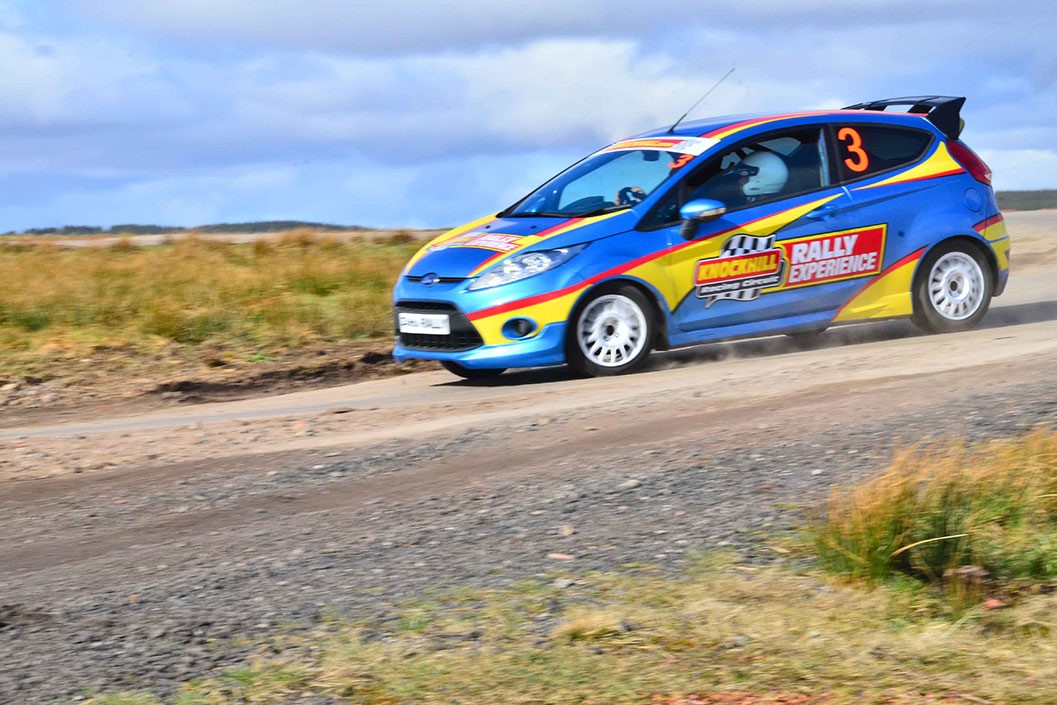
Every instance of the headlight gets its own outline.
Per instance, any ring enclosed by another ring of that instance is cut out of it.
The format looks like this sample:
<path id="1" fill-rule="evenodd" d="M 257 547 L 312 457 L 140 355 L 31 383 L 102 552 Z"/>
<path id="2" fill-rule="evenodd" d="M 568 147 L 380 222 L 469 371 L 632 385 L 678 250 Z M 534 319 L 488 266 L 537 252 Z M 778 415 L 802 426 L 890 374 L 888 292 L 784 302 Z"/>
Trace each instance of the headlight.
<path id="1" fill-rule="evenodd" d="M 525 252 L 511 256 L 489 269 L 467 288 L 472 291 L 493 287 L 525 279 L 557 267 L 570 259 L 586 247 L 586 243 L 574 246 L 550 250 Z"/>

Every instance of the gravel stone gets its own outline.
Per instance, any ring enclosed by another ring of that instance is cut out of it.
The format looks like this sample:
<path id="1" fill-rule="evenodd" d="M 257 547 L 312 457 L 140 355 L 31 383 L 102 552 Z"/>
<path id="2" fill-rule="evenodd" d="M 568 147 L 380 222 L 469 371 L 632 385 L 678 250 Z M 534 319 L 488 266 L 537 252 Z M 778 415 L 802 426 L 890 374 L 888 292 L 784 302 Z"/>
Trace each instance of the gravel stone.
<path id="1" fill-rule="evenodd" d="M 135 534 L 125 552 L 80 556 L 35 572 L 0 563 L 0 704 L 68 703 L 97 687 L 104 692 L 143 689 L 170 699 L 182 683 L 243 663 L 254 654 L 254 643 L 280 628 L 313 632 L 329 614 L 383 625 L 394 619 L 404 601 L 453 587 L 502 587 L 524 579 L 543 579 L 562 589 L 575 585 L 577 574 L 646 562 L 676 574 L 687 564 L 686 552 L 722 548 L 736 552 L 748 566 L 787 560 L 768 548 L 773 538 L 794 531 L 834 484 L 853 481 L 882 469 L 895 449 L 928 438 L 963 437 L 972 442 L 1006 437 L 1057 421 L 1057 372 L 1039 379 L 973 394 L 953 394 L 941 404 L 908 399 L 906 407 L 805 429 L 771 424 L 757 435 L 724 445 L 709 443 L 719 428 L 675 439 L 656 455 L 639 447 L 595 449 L 553 461 L 553 476 L 498 477 L 411 495 L 379 492 L 354 505 L 297 510 L 306 496 L 324 498 L 371 478 L 399 484 L 403 469 L 486 453 L 517 431 L 509 429 L 478 430 L 415 443 L 386 443 L 330 456 L 324 465 L 313 459 L 246 469 L 237 476 L 204 474 L 144 486 L 141 492 L 117 491 L 99 482 L 88 492 L 24 506 L 6 505 L 0 539 L 6 550 L 38 550 L 60 535 L 75 535 L 87 550 L 112 536 L 103 529 L 139 531 L 133 520 L 158 516 L 187 526 L 162 538 Z M 736 635 L 729 642 L 734 649 L 750 644 L 749 635 Z M 305 696 L 295 702 L 326 705 L 328 698 Z M 541 435 L 569 419 L 555 418 Z M 626 493 L 647 484 L 649 495 Z"/>

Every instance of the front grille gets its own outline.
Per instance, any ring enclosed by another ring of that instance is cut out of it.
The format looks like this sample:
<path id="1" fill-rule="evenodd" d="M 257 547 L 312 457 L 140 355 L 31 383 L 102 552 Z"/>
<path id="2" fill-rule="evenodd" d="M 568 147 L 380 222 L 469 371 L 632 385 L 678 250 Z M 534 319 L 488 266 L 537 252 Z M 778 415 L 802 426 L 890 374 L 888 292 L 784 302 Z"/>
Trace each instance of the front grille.
<path id="1" fill-rule="evenodd" d="M 467 317 L 452 304 L 440 302 L 422 301 L 400 301 L 396 303 L 394 321 L 400 343 L 406 348 L 431 351 L 464 351 L 483 346 L 483 340 Z M 399 332 L 398 316 L 400 312 L 419 313 L 448 313 L 450 322 L 450 334 L 445 335 L 412 334 Z"/>
<path id="2" fill-rule="evenodd" d="M 435 282 L 439 284 L 450 283 L 460 283 L 466 280 L 465 278 L 457 277 L 437 277 Z M 421 282 L 423 278 L 422 276 L 413 276 L 409 275 L 405 277 L 408 281 L 417 283 Z"/>

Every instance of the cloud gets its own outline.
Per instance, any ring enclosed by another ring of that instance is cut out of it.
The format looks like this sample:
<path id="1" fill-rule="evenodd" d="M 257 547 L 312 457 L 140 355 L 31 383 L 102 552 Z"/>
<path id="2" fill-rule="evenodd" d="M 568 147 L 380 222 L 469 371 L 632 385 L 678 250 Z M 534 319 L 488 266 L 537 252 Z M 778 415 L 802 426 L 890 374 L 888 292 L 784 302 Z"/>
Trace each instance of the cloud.
<path id="1" fill-rule="evenodd" d="M 1008 150 L 980 149 L 980 155 L 993 171 L 993 185 L 998 190 L 1036 190 L 1057 188 L 1057 153 L 1051 149 L 1036 149 Z"/>
<path id="2" fill-rule="evenodd" d="M 316 0 L 310 3 L 271 0 L 65 0 L 68 7 L 84 15 L 161 36 L 224 39 L 252 44 L 331 50 L 364 55 L 416 54 L 472 50 L 484 46 L 498 46 L 550 38 L 595 36 L 605 38 L 664 38 L 689 29 L 708 27 L 747 35 L 807 30 L 815 33 L 894 25 L 902 27 L 925 24 L 937 26 L 936 39 L 942 39 L 942 31 L 967 18 L 993 17 L 996 23 L 1010 20 L 1019 22 L 1046 13 L 1047 5 L 1041 0 L 1010 5 L 997 14 L 989 0 L 872 0 L 851 4 L 841 0 L 802 0 L 793 4 L 784 0 L 721 0 L 705 3 L 676 0 L 654 0 L 650 4 L 629 0 L 537 0 L 531 3 L 499 2 L 492 0 L 389 0 L 385 3 Z"/>
<path id="3" fill-rule="evenodd" d="M 1054 7 L 1035 1 L 1016 3 L 996 14 L 984 0 L 849 3 L 826 0 L 693 3 L 682 0 L 509 3 L 480 0 L 395 0 L 385 3 L 271 0 L 58 0 L 46 5 L 0 6 L 0 131 L 5 147 L 0 179 L 10 190 L 0 198 L 0 229 L 63 217 L 76 222 L 115 222 L 155 211 L 180 224 L 192 219 L 255 219 L 255 214 L 373 224 L 448 224 L 502 207 L 572 160 L 614 139 L 672 122 L 734 63 L 738 71 L 690 117 L 839 106 L 860 100 L 920 93 L 968 95 L 966 139 L 981 153 L 994 153 L 996 182 L 1006 187 L 1057 181 L 1057 171 L 1029 173 L 1016 166 L 1027 155 L 1047 166 L 1056 119 Z M 253 173 L 272 175 L 254 183 Z"/>
<path id="4" fill-rule="evenodd" d="M 190 226 L 208 223 L 295 219 L 377 227 L 446 227 L 496 211 L 512 203 L 580 155 L 571 153 L 530 152 L 517 154 L 441 161 L 425 164 L 382 165 L 358 159 L 296 165 L 261 162 L 191 173 L 175 172 L 128 178 L 50 174 L 37 177 L 0 176 L 0 232 L 70 224 L 108 225 L 116 223 L 143 223 Z"/>

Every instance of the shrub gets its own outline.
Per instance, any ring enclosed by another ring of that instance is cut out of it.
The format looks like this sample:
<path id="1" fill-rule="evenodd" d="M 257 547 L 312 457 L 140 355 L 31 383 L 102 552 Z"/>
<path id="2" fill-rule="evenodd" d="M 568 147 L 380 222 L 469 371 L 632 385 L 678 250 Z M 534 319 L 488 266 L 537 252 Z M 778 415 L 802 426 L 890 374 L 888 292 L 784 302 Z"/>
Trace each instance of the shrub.
<path id="1" fill-rule="evenodd" d="M 972 565 L 999 579 L 1057 577 L 1057 432 L 1041 430 L 1025 437 L 976 447 L 954 447 L 943 450 L 920 450 L 901 453 L 884 473 L 854 488 L 834 490 L 825 506 L 825 517 L 812 527 L 813 541 L 823 565 L 832 571 L 875 582 L 902 573 L 937 583 L 946 576 L 965 576 L 977 582 L 983 573 L 963 570 Z"/>

